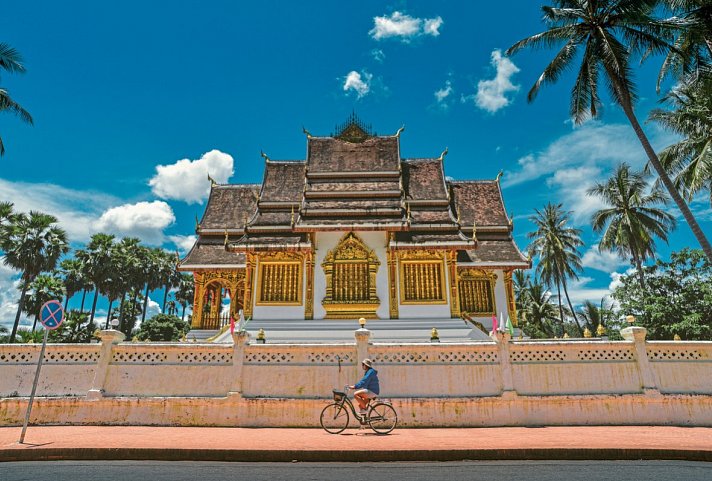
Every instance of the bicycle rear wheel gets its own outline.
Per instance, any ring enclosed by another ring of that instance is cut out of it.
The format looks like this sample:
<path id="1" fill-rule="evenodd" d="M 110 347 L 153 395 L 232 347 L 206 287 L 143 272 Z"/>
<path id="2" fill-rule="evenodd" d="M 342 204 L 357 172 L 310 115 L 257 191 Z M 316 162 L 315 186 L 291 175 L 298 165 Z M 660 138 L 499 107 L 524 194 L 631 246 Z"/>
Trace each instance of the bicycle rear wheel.
<path id="1" fill-rule="evenodd" d="M 347 428 L 349 423 L 349 413 L 345 406 L 339 403 L 333 403 L 328 405 L 321 411 L 320 422 L 323 429 L 332 434 L 339 434 Z"/>
<path id="2" fill-rule="evenodd" d="M 371 428 L 374 431 L 379 434 L 388 434 L 397 426 L 397 414 L 394 408 L 389 404 L 383 403 L 379 403 L 372 406 L 369 412 L 369 419 L 368 421 Z"/>

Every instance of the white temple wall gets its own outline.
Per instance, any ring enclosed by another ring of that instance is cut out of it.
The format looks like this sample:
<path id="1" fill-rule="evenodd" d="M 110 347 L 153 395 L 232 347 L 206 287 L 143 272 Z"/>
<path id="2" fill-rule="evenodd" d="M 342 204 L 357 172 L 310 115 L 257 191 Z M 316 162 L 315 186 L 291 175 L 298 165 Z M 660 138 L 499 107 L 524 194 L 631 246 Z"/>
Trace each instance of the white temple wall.
<path id="1" fill-rule="evenodd" d="M 386 250 L 387 236 L 386 232 L 360 232 L 355 232 L 368 247 L 374 251 L 380 263 L 376 276 L 377 294 L 380 300 L 380 305 L 377 311 L 378 318 L 389 318 L 388 268 Z M 314 319 L 323 319 L 327 313 L 321 304 L 326 292 L 326 278 L 321 265 L 328 252 L 336 247 L 341 239 L 347 232 L 316 232 L 316 250 L 314 270 Z"/>
<path id="2" fill-rule="evenodd" d="M 255 275 L 253 278 L 252 300 L 253 304 L 253 319 L 266 320 L 274 319 L 279 320 L 299 319 L 303 321 L 305 312 L 306 280 L 306 269 L 304 265 L 302 267 L 302 304 L 295 306 L 271 306 L 259 305 L 256 303 L 258 287 L 257 283 L 259 275 L 257 274 L 260 269 L 260 263 L 258 259 L 255 270 Z"/>

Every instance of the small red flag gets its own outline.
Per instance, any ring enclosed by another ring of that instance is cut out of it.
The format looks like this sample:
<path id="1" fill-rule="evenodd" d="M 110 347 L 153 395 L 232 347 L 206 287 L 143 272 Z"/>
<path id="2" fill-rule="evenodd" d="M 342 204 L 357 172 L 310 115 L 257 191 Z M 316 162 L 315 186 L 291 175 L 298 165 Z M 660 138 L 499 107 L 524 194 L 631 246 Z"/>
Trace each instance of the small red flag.
<path id="1" fill-rule="evenodd" d="M 495 315 L 493 315 L 492 318 L 492 330 L 493 332 L 497 332 L 498 328 L 498 323 L 497 319 Z"/>
<path id="2" fill-rule="evenodd" d="M 231 335 L 234 334 L 235 326 L 235 321 L 233 316 L 231 314 L 230 319 L 230 331 Z"/>

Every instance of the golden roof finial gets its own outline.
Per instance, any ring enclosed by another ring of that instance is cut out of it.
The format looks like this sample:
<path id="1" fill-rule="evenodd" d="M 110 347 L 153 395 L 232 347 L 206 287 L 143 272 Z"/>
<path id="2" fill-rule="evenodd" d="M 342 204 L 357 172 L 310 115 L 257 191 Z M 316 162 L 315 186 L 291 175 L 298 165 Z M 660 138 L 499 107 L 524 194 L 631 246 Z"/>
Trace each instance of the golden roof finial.
<path id="1" fill-rule="evenodd" d="M 501 178 L 503 174 L 503 170 L 500 170 L 496 177 L 495 181 L 499 183 Z"/>
<path id="2" fill-rule="evenodd" d="M 209 173 L 207 174 L 207 178 L 211 183 L 211 188 L 218 184 L 217 183 L 212 177 L 211 177 Z"/>
<path id="3" fill-rule="evenodd" d="M 295 216 L 294 205 L 292 205 L 291 208 L 291 216 L 290 225 L 293 226 L 294 226 L 295 222 Z"/>
<path id="4" fill-rule="evenodd" d="M 411 210 L 410 205 L 408 202 L 406 205 L 406 220 L 409 224 L 411 221 Z"/>
<path id="5" fill-rule="evenodd" d="M 401 128 L 398 129 L 395 135 L 396 138 L 399 138 L 402 133 L 405 129 L 405 125 L 402 125 Z"/>
<path id="6" fill-rule="evenodd" d="M 456 222 L 458 224 L 460 224 L 461 220 L 461 213 L 459 205 L 458 207 L 457 205 L 456 210 L 457 217 Z"/>
<path id="7" fill-rule="evenodd" d="M 446 147 L 444 151 L 443 151 L 438 159 L 438 160 L 443 161 L 445 157 L 448 153 L 448 147 Z"/>
<path id="8" fill-rule="evenodd" d="M 260 154 L 263 158 L 264 158 L 266 162 L 270 162 L 270 159 L 261 149 Z"/>
<path id="9" fill-rule="evenodd" d="M 303 126 L 303 132 L 307 137 L 309 139 L 313 138 L 312 137 L 311 133 Z"/>
<path id="10" fill-rule="evenodd" d="M 477 230 L 476 226 L 476 222 L 474 221 L 473 220 L 473 225 L 472 240 L 473 242 L 477 242 L 476 232 Z"/>
<path id="11" fill-rule="evenodd" d="M 229 237 L 228 230 L 229 229 L 225 228 L 224 235 L 224 246 L 226 247 L 228 243 Z"/>
<path id="12" fill-rule="evenodd" d="M 509 225 L 510 229 L 513 229 L 513 224 L 514 216 L 511 212 L 510 214 L 509 217 Z"/>

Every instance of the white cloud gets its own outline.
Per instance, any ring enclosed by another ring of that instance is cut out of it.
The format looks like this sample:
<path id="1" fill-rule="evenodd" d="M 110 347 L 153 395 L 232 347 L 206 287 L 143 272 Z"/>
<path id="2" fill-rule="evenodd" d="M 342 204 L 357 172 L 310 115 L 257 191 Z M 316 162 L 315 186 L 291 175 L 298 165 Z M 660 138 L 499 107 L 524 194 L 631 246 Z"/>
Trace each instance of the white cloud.
<path id="1" fill-rule="evenodd" d="M 365 71 L 360 73 L 356 71 L 350 71 L 344 79 L 343 89 L 347 94 L 351 90 L 357 93 L 358 98 L 362 98 L 370 92 L 373 75 Z"/>
<path id="2" fill-rule="evenodd" d="M 19 287 L 19 280 L 20 272 L 14 270 L 4 264 L 4 256 L 0 256 L 0 324 L 6 327 L 10 332 L 15 318 L 20 294 Z M 21 318 L 21 325 L 31 325 L 31 322 L 25 320 L 24 313 Z"/>
<path id="3" fill-rule="evenodd" d="M 397 11 L 388 16 L 373 17 L 374 26 L 369 32 L 370 36 L 375 40 L 379 40 L 387 38 L 396 38 L 406 43 L 416 37 L 424 35 L 437 36 L 441 33 L 439 30 L 442 26 L 443 20 L 440 16 L 428 19 L 423 19 L 415 17 Z"/>
<path id="4" fill-rule="evenodd" d="M 39 211 L 53 215 L 58 219 L 60 225 L 67 233 L 70 241 L 86 241 L 95 232 L 94 224 L 101 212 L 120 201 L 115 197 L 102 193 L 69 189 L 55 184 L 16 182 L 0 179 L 0 200 L 13 202 L 15 211 L 20 212 Z"/>
<path id="5" fill-rule="evenodd" d="M 477 87 L 477 91 L 474 97 L 474 101 L 476 106 L 491 113 L 494 113 L 510 104 L 512 100 L 507 97 L 508 93 L 518 91 L 520 87 L 512 82 L 512 76 L 521 70 L 508 58 L 502 55 L 501 50 L 495 49 L 491 55 L 491 65 L 497 70 L 494 78 L 490 80 L 479 80 Z M 463 98 L 468 100 L 473 98 L 473 96 Z"/>
<path id="6" fill-rule="evenodd" d="M 156 174 L 150 179 L 149 184 L 154 194 L 164 199 L 180 200 L 189 204 L 196 203 L 201 204 L 208 197 L 210 190 L 210 182 L 207 178 L 209 174 L 218 183 L 225 183 L 234 174 L 234 162 L 233 157 L 218 150 L 211 150 L 196 160 L 184 159 L 179 160 L 173 164 L 156 166 Z"/>
<path id="7" fill-rule="evenodd" d="M 172 235 L 168 236 L 169 240 L 175 244 L 181 254 L 181 255 L 185 255 L 192 248 L 195 243 L 197 239 L 197 235 Z"/>
<path id="8" fill-rule="evenodd" d="M 374 49 L 370 52 L 374 60 L 379 63 L 383 63 L 386 57 L 385 52 L 381 49 Z"/>
<path id="9" fill-rule="evenodd" d="M 589 268 L 600 271 L 613 274 L 621 267 L 629 263 L 622 259 L 616 253 L 608 250 L 599 251 L 598 244 L 594 244 L 586 251 L 582 257 L 582 265 Z"/>
<path id="10" fill-rule="evenodd" d="M 105 211 L 96 223 L 97 230 L 123 236 L 131 236 L 138 237 L 150 244 L 159 245 L 165 240 L 163 230 L 175 221 L 175 216 L 170 206 L 161 200 L 151 202 L 140 202 L 133 204 L 126 204 L 111 208 Z"/>
<path id="11" fill-rule="evenodd" d="M 444 87 L 434 92 L 434 95 L 438 103 L 441 104 L 449 97 L 453 94 L 453 89 L 451 80 L 447 79 Z"/>
<path id="12" fill-rule="evenodd" d="M 574 307 L 579 306 L 586 300 L 596 303 L 600 303 L 601 299 L 605 297 L 608 304 L 612 299 L 610 295 L 615 287 L 620 284 L 620 278 L 622 274 L 613 271 L 610 275 L 611 280 L 607 288 L 594 288 L 589 285 L 594 279 L 590 277 L 581 277 L 576 281 L 572 281 L 568 287 L 569 296 Z M 563 301 L 565 304 L 565 297 Z M 564 296 L 562 291 L 562 297 Z"/>

